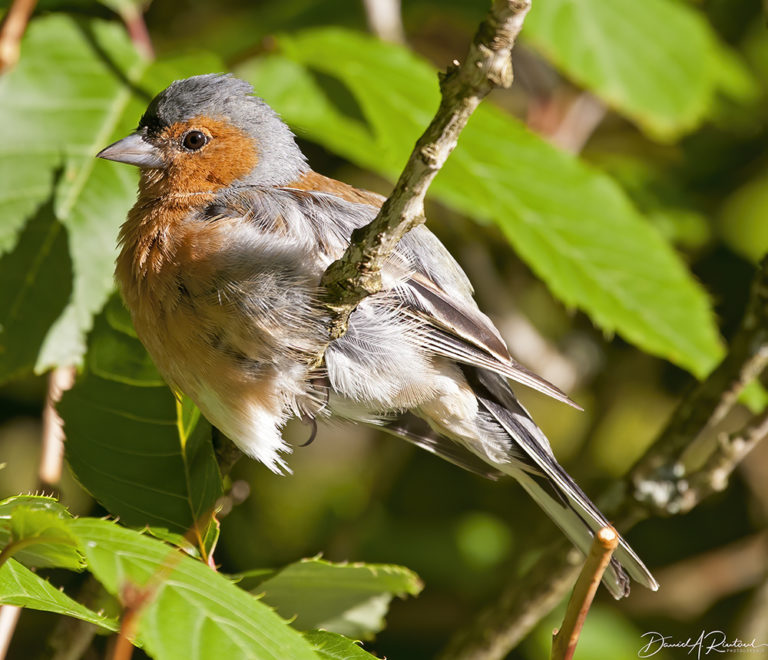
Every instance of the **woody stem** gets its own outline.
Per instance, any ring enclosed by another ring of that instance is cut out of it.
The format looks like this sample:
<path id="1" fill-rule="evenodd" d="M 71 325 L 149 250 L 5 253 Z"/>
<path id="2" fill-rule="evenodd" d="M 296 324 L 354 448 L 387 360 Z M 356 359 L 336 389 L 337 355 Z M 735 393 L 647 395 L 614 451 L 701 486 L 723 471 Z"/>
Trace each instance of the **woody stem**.
<path id="1" fill-rule="evenodd" d="M 417 143 L 391 194 L 371 223 L 353 232 L 350 245 L 341 259 L 331 264 L 323 275 L 322 282 L 326 292 L 325 303 L 330 313 L 329 334 L 330 341 L 345 335 L 350 314 L 364 298 L 381 290 L 381 268 L 404 235 L 413 228 L 424 222 L 424 199 L 430 184 L 456 146 L 460 134 L 472 113 L 487 94 L 497 86 L 508 87 L 512 82 L 511 51 L 530 6 L 530 0 L 495 0 L 489 13 L 479 27 L 463 65 L 456 62 L 440 77 L 441 101 L 434 118 Z M 317 365 L 323 360 L 321 355 L 317 359 Z"/>

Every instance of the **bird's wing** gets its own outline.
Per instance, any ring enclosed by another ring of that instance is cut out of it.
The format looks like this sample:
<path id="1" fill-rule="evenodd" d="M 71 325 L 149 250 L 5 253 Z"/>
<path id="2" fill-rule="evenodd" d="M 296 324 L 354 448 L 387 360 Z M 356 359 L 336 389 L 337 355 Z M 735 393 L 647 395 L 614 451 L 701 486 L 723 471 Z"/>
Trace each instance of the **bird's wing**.
<path id="1" fill-rule="evenodd" d="M 403 311 L 427 323 L 427 329 L 423 336 L 424 342 L 434 353 L 457 361 L 461 363 L 490 370 L 573 406 L 579 408 L 569 397 L 558 388 L 514 360 L 490 319 L 481 312 L 474 303 L 468 304 L 466 299 L 451 297 L 423 273 L 416 272 L 398 287 L 403 303 Z"/>
<path id="2" fill-rule="evenodd" d="M 384 420 L 376 426 L 419 447 L 436 455 L 451 463 L 485 478 L 493 480 L 497 480 L 505 474 L 467 449 L 461 444 L 448 439 L 430 427 L 426 421 L 406 411 L 396 417 Z"/>
<path id="3" fill-rule="evenodd" d="M 440 241 L 423 225 L 410 231 L 399 243 L 395 253 L 383 269 L 384 283 L 396 292 L 401 313 L 417 320 L 423 329 L 423 345 L 436 354 L 464 363 L 492 371 L 528 386 L 576 408 L 581 408 L 558 388 L 524 367 L 511 357 L 503 340 L 489 318 L 480 311 L 472 296 L 472 287 L 463 271 Z M 325 219 L 331 224 L 341 225 L 340 218 L 354 208 L 354 226 L 359 226 L 371 220 L 385 198 L 311 172 L 300 181 L 284 189 L 301 197 L 310 196 L 316 200 L 335 201 L 345 206 L 346 213 L 325 213 Z M 353 227 L 346 225 L 337 227 L 347 238 Z"/>

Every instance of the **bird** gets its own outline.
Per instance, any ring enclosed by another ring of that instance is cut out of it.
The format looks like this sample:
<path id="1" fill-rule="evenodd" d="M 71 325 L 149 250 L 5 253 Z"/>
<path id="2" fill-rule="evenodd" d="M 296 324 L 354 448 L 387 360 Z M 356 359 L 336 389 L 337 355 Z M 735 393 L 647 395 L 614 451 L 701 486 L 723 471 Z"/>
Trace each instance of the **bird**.
<path id="1" fill-rule="evenodd" d="M 290 417 L 309 421 L 339 419 L 379 427 L 465 469 L 491 479 L 513 476 L 578 549 L 587 554 L 596 531 L 609 523 L 557 461 L 546 437 L 515 396 L 510 380 L 575 406 L 566 394 L 513 359 L 497 328 L 476 304 L 468 277 L 436 236 L 423 224 L 405 234 L 382 269 L 382 291 L 363 300 L 351 314 L 346 334 L 328 344 L 328 314 L 321 285 L 322 274 L 348 247 L 353 230 L 372 221 L 385 198 L 312 171 L 288 124 L 255 92 L 251 84 L 229 74 L 204 74 L 173 82 L 150 102 L 135 131 L 99 152 L 98 157 L 140 168 L 138 196 L 119 232 L 115 279 L 139 337 L 168 385 L 191 398 L 209 421 L 249 456 L 278 473 L 290 472 L 284 456 L 292 450 L 280 432 Z M 616 599 L 629 595 L 630 578 L 655 591 L 658 582 L 622 537 L 602 581 Z M 318 366 L 316 357 L 325 348 L 324 361 Z"/>

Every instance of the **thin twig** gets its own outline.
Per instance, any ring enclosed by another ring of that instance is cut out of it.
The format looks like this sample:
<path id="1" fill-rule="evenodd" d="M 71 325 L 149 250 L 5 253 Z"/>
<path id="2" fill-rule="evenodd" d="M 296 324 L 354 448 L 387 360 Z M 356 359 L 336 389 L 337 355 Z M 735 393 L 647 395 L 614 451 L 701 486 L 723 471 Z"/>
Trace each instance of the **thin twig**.
<path id="1" fill-rule="evenodd" d="M 368 25 L 372 33 L 382 40 L 394 43 L 404 44 L 406 40 L 402 21 L 400 0 L 362 0 L 365 9 Z"/>
<path id="2" fill-rule="evenodd" d="M 14 0 L 7 13 L 0 28 L 0 74 L 15 66 L 19 59 L 20 51 L 20 44 L 31 16 L 38 0 Z"/>
<path id="3" fill-rule="evenodd" d="M 625 482 L 628 494 L 615 509 L 619 517 L 626 519 L 642 518 L 651 515 L 672 515 L 691 508 L 707 493 L 692 495 L 688 493 L 691 472 L 685 464 L 686 454 L 704 430 L 714 428 L 731 411 L 744 388 L 768 367 L 768 256 L 762 260 L 752 284 L 748 305 L 740 327 L 733 339 L 728 353 L 717 368 L 703 381 L 692 388 L 676 409 L 662 433 L 631 470 Z M 725 462 L 735 466 L 742 456 L 738 451 L 732 457 L 724 456 Z M 724 452 L 725 447 L 722 442 L 710 450 L 713 457 Z M 749 447 L 757 443 L 753 439 Z"/>
<path id="4" fill-rule="evenodd" d="M 734 437 L 747 440 L 734 443 L 730 441 L 716 443 L 711 447 L 709 456 L 689 471 L 681 460 L 687 448 L 696 441 L 702 430 L 719 422 L 731 410 L 744 387 L 764 370 L 768 361 L 768 257 L 761 262 L 752 287 L 750 299 L 742 324 L 731 344 L 730 350 L 719 366 L 681 401 L 659 438 L 629 473 L 620 488 L 611 488 L 600 501 L 601 507 L 617 528 L 626 530 L 641 520 L 653 516 L 668 516 L 694 507 L 713 489 L 702 486 L 691 488 L 690 483 L 712 483 L 713 466 L 717 488 L 724 488 L 725 480 L 748 450 L 755 446 L 765 431 L 765 416 L 760 416 Z M 553 531 L 552 540 L 530 571 L 505 587 L 497 601 L 482 612 L 450 641 L 441 657 L 445 660 L 497 660 L 504 657 L 564 596 L 569 585 L 568 576 L 572 570 L 566 543 Z"/>
<path id="5" fill-rule="evenodd" d="M 140 53 L 150 60 L 154 59 L 155 54 L 151 39 L 146 24 L 141 7 L 131 3 L 120 3 L 120 7 L 119 14 L 125 25 L 130 37 L 131 41 Z"/>
<path id="6" fill-rule="evenodd" d="M 618 544 L 619 537 L 616 531 L 610 527 L 604 527 L 595 534 L 592 545 L 567 606 L 566 613 L 560 630 L 553 633 L 552 660 L 571 660 L 573 656 L 583 625 L 592 602 L 603 575 Z"/>
<path id="7" fill-rule="evenodd" d="M 606 109 L 602 102 L 588 92 L 582 92 L 569 103 L 557 126 L 547 137 L 551 143 L 571 153 L 578 153 L 582 150 L 592 134 L 602 121 L 606 113 Z"/>
<path id="8" fill-rule="evenodd" d="M 763 413 L 741 430 L 733 433 L 720 433 L 717 437 L 718 448 L 710 455 L 705 464 L 687 479 L 687 487 L 681 495 L 679 506 L 681 514 L 689 511 L 699 502 L 710 494 L 722 491 L 727 487 L 730 476 L 734 470 L 752 449 L 768 435 L 768 413 Z"/>
<path id="9" fill-rule="evenodd" d="M 122 589 L 120 599 L 124 606 L 120 629 L 116 637 L 110 660 L 130 660 L 133 653 L 135 633 L 139 617 L 143 610 L 155 594 L 155 588 L 140 588 L 128 582 Z"/>
<path id="10" fill-rule="evenodd" d="M 42 450 L 38 474 L 39 485 L 42 490 L 47 492 L 58 489 L 61 477 L 64 453 L 64 440 L 63 423 L 56 410 L 56 405 L 60 400 L 64 392 L 70 389 L 74 383 L 75 375 L 75 367 L 58 367 L 49 374 L 47 395 L 43 413 Z"/>
<path id="11" fill-rule="evenodd" d="M 381 290 L 381 268 L 400 240 L 409 230 L 424 222 L 423 202 L 429 185 L 455 147 L 460 133 L 474 110 L 488 93 L 496 86 L 508 87 L 512 81 L 511 50 L 530 6 L 530 0 L 495 0 L 492 9 L 479 28 L 463 65 L 456 63 L 441 78 L 442 99 L 434 119 L 418 141 L 392 193 L 370 224 L 353 232 L 350 245 L 341 259 L 331 264 L 321 280 L 326 290 L 326 304 L 331 313 L 329 336 L 331 341 L 345 335 L 349 315 L 364 298 Z M 323 356 L 317 356 L 318 365 Z"/>
<path id="12" fill-rule="evenodd" d="M 0 608 L 0 660 L 5 660 L 21 611 L 20 607 L 9 605 L 2 605 Z"/>

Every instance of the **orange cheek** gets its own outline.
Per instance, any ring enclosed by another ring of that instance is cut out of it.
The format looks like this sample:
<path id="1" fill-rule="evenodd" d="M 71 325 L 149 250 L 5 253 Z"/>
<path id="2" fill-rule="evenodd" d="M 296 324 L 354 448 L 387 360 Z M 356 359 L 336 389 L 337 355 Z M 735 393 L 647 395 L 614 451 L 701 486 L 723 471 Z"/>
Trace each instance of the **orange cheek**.
<path id="1" fill-rule="evenodd" d="M 193 128 L 200 129 L 211 136 L 209 143 L 198 152 L 188 152 L 175 151 L 168 172 L 168 183 L 173 192 L 181 193 L 190 192 L 214 191 L 230 185 L 253 170 L 258 161 L 257 150 L 252 138 L 246 133 L 225 120 L 219 120 L 208 118 L 195 118 L 181 124 L 177 124 L 170 128 L 167 137 L 177 142 L 185 132 Z"/>

